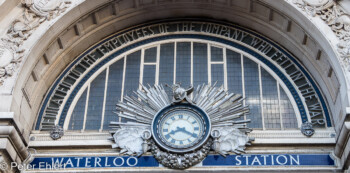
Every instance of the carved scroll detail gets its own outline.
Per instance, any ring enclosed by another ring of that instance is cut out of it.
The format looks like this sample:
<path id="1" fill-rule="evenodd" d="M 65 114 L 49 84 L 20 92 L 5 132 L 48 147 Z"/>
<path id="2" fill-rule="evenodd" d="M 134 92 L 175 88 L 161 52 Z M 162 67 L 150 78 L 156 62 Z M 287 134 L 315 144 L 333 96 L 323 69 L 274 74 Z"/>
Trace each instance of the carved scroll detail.
<path id="1" fill-rule="evenodd" d="M 341 8 L 335 1 L 331 0 L 289 0 L 289 2 L 296 4 L 296 6 L 300 8 L 308 14 L 314 17 L 319 16 L 332 30 L 335 34 L 339 40 L 337 47 L 338 52 L 345 65 L 350 72 L 350 15 L 345 13 Z"/>
<path id="2" fill-rule="evenodd" d="M 71 0 L 22 0 L 23 14 L 19 17 L 13 21 L 9 28 L 5 37 L 0 39 L 0 87 L 6 78 L 12 76 L 17 68 L 22 59 L 23 55 L 25 51 L 22 47 L 24 42 L 26 41 L 39 25 L 47 20 L 50 20 L 56 17 L 62 13 L 68 8 L 71 3 Z"/>

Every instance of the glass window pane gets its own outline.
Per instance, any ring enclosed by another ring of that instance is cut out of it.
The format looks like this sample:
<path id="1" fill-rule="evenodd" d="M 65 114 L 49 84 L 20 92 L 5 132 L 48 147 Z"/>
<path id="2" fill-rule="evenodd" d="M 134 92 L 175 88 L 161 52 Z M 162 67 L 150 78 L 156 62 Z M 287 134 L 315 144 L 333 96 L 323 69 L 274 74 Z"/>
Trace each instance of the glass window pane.
<path id="1" fill-rule="evenodd" d="M 127 56 L 126 69 L 125 79 L 124 90 L 124 96 L 127 95 L 132 95 L 134 91 L 135 91 L 138 89 L 139 85 L 140 67 L 140 63 L 141 51 L 137 51 Z"/>
<path id="2" fill-rule="evenodd" d="M 222 62 L 223 60 L 223 52 L 222 48 L 219 48 L 211 46 L 211 61 L 218 61 Z"/>
<path id="3" fill-rule="evenodd" d="M 194 43 L 193 46 L 193 69 L 193 80 L 195 89 L 198 85 L 202 85 L 203 83 L 207 84 L 208 82 L 208 65 L 207 48 L 207 44 L 199 43 Z"/>
<path id="4" fill-rule="evenodd" d="M 86 121 L 85 129 L 88 130 L 96 130 L 100 129 L 101 125 L 102 114 L 102 110 L 104 97 L 105 81 L 106 77 L 106 71 L 104 71 L 96 77 L 91 83 L 90 85 L 90 89 L 88 105 Z"/>
<path id="5" fill-rule="evenodd" d="M 281 129 L 280 114 L 282 117 L 282 124 L 285 129 L 296 128 L 298 127 L 297 119 L 292 105 L 285 91 L 280 86 L 280 103 L 278 103 L 278 92 L 277 81 L 266 70 L 261 68 L 262 93 L 262 103 L 264 116 L 264 120 L 266 129 Z M 261 107 L 258 64 L 244 56 L 243 66 L 245 95 L 246 99 L 245 104 L 249 105 L 250 111 L 246 118 L 252 121 L 247 125 L 252 128 L 262 128 Z M 123 77 L 124 58 L 110 65 L 107 86 L 106 105 L 104 114 L 103 130 L 109 130 L 109 123 L 112 121 L 120 121 L 116 113 L 116 105 L 121 98 Z M 87 113 L 86 130 L 99 130 L 101 123 L 105 84 L 106 70 L 95 78 L 90 85 L 89 102 Z M 191 77 L 191 42 L 178 42 L 176 50 L 176 82 L 182 82 L 182 87 L 186 88 L 190 85 Z M 241 54 L 228 49 L 226 50 L 227 74 L 227 83 L 229 92 L 243 94 L 242 77 L 243 79 L 242 70 Z M 208 43 L 193 43 L 193 84 L 195 87 L 204 83 L 208 83 Z M 124 89 L 124 95 L 133 95 L 139 86 L 141 55 L 141 49 L 128 55 L 127 54 Z M 159 81 L 160 84 L 173 84 L 174 70 L 174 57 L 175 43 L 160 44 Z M 83 126 L 85 106 L 87 94 L 87 90 L 85 90 L 79 99 L 72 113 L 68 127 L 68 130 L 81 130 Z M 219 86 L 224 84 L 224 64 L 211 64 L 211 81 L 213 85 L 217 80 Z M 143 85 L 153 85 L 155 82 L 156 65 L 143 65 Z M 223 49 L 211 46 L 211 58 L 212 62 L 223 62 Z M 156 63 L 157 47 L 145 49 L 145 62 Z M 171 88 L 165 87 L 166 91 L 171 98 L 172 96 Z"/>
<path id="6" fill-rule="evenodd" d="M 144 58 L 144 62 L 150 62 L 155 63 L 156 61 L 157 51 L 157 47 L 153 47 L 153 48 L 146 49 L 145 52 Z"/>
<path id="7" fill-rule="evenodd" d="M 152 86 L 155 84 L 155 80 L 156 66 L 154 65 L 144 65 L 143 78 L 143 85 L 148 86 L 148 84 Z"/>
<path id="8" fill-rule="evenodd" d="M 166 84 L 170 85 L 170 87 L 173 83 L 174 69 L 174 43 L 168 43 L 164 44 L 161 44 L 160 49 L 160 60 L 159 69 L 159 84 L 162 84 L 163 86 Z M 170 88 L 166 87 L 165 86 L 165 90 L 169 96 L 170 99 L 172 96 L 172 91 Z"/>
<path id="9" fill-rule="evenodd" d="M 219 87 L 224 84 L 224 73 L 223 64 L 212 64 L 211 67 L 211 80 L 212 84 L 217 83 L 216 86 Z"/>
<path id="10" fill-rule="evenodd" d="M 189 42 L 178 42 L 177 45 L 176 70 L 176 83 L 181 83 L 182 85 L 182 87 L 187 88 L 191 83 L 191 43 Z"/>
<path id="11" fill-rule="evenodd" d="M 231 92 L 235 93 L 242 94 L 242 78 L 241 59 L 241 55 L 238 53 L 227 49 L 226 51 L 227 55 L 226 59 L 227 65 L 227 76 L 228 90 Z"/>
<path id="12" fill-rule="evenodd" d="M 109 67 L 109 74 L 108 79 L 107 94 L 106 99 L 105 112 L 103 128 L 104 130 L 110 129 L 108 124 L 112 121 L 118 121 L 119 119 L 116 113 L 114 113 L 116 110 L 116 105 L 120 100 L 121 96 L 121 92 L 123 75 L 124 58 L 123 58 L 113 64 Z"/>
<path id="13" fill-rule="evenodd" d="M 296 117 L 296 115 L 294 111 L 293 107 L 287 95 L 283 89 L 284 88 L 280 87 L 280 92 L 281 110 L 283 123 L 283 127 L 286 129 L 291 128 L 298 128 L 298 123 Z"/>
<path id="14" fill-rule="evenodd" d="M 261 69 L 261 77 L 262 85 L 263 105 L 263 110 L 264 118 L 265 128 L 270 129 L 279 129 L 281 128 L 278 100 L 277 82 L 267 71 L 262 68 Z"/>
<path id="15" fill-rule="evenodd" d="M 129 95 L 134 95 L 134 91 L 136 91 L 139 87 L 140 66 L 141 58 L 141 51 L 137 51 L 127 56 L 126 63 L 125 84 L 124 82 L 124 96 Z M 123 118 L 121 118 L 121 121 L 123 122 L 127 121 L 131 121 Z"/>
<path id="16" fill-rule="evenodd" d="M 84 116 L 85 110 L 86 101 L 87 93 L 87 89 L 85 89 L 85 90 L 81 96 L 76 104 L 71 116 L 68 129 L 71 130 L 81 130 L 83 127 Z"/>
<path id="17" fill-rule="evenodd" d="M 160 57 L 159 76 L 159 83 L 164 85 L 165 84 L 169 84 L 169 85 L 173 84 L 174 65 L 174 43 L 168 43 L 166 44 L 162 44 L 160 47 Z"/>
<path id="18" fill-rule="evenodd" d="M 258 65 L 254 62 L 248 58 L 244 57 L 244 74 L 246 101 L 246 105 L 249 105 L 250 111 L 248 115 L 247 114 L 247 119 L 251 119 L 251 123 L 248 123 L 248 126 L 254 128 L 262 128 L 262 121 L 260 107 L 260 99 L 259 80 Z"/>

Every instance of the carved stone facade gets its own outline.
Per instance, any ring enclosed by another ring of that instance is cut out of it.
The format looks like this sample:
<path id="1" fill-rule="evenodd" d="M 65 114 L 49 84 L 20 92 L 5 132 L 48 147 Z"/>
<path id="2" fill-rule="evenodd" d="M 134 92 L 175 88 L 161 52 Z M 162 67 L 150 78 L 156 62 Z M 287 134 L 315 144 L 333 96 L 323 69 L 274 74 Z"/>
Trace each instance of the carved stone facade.
<path id="1" fill-rule="evenodd" d="M 22 2 L 23 12 L 21 16 L 14 20 L 9 28 L 5 37 L 1 38 L 0 43 L 0 61 L 2 62 L 0 65 L 0 87 L 4 81 L 7 77 L 12 76 L 17 67 L 21 61 L 25 50 L 22 48 L 23 42 L 27 40 L 39 25 L 47 20 L 50 20 L 56 17 L 62 13 L 68 8 L 72 1 L 68 0 L 23 0 Z"/>
<path id="2" fill-rule="evenodd" d="M 338 5 L 336 1 L 330 0 L 288 0 L 295 4 L 309 15 L 313 16 L 313 17 L 317 16 L 324 20 L 326 24 L 330 27 L 335 34 L 339 40 L 339 44 L 338 42 L 337 45 L 338 52 L 350 72 L 350 15 L 344 12 L 344 10 Z"/>

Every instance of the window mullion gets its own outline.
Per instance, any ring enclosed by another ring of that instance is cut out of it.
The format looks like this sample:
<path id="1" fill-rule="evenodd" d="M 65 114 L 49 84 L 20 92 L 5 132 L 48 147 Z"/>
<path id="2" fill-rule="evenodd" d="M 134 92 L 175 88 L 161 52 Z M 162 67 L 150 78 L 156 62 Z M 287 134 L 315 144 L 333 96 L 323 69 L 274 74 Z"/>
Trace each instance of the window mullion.
<path id="1" fill-rule="evenodd" d="M 157 47 L 157 53 L 156 57 L 157 55 L 156 60 L 156 69 L 155 80 L 155 84 L 157 84 L 158 86 L 159 82 L 159 68 L 160 64 L 159 66 L 160 62 L 160 43 Z"/>
<path id="2" fill-rule="evenodd" d="M 121 102 L 123 101 L 124 89 L 125 83 L 125 79 L 126 67 L 127 61 L 126 63 L 127 56 L 124 56 L 124 60 L 123 71 L 122 86 L 121 91 L 121 100 L 120 98 Z M 121 121 L 121 117 L 119 117 L 119 123 Z"/>
<path id="3" fill-rule="evenodd" d="M 224 46 L 223 51 L 223 64 L 224 68 L 223 66 L 224 70 L 224 86 L 226 90 L 228 90 L 228 86 L 227 75 L 227 62 L 226 58 L 227 59 L 226 53 L 226 49 Z"/>
<path id="4" fill-rule="evenodd" d="M 284 130 L 283 122 L 282 111 L 281 106 L 280 91 L 280 86 L 278 82 L 279 81 L 276 81 L 278 94 L 278 104 L 279 112 L 280 120 L 281 130 Z"/>
<path id="5" fill-rule="evenodd" d="M 106 99 L 107 95 L 108 84 L 109 72 L 109 65 L 106 70 L 106 77 L 105 81 L 104 96 L 102 110 L 101 124 L 100 131 L 100 133 L 103 129 L 104 120 L 105 112 Z"/>
<path id="6" fill-rule="evenodd" d="M 243 54 L 239 54 L 241 55 L 241 67 L 242 83 L 242 97 L 244 98 L 243 105 L 244 107 L 246 104 L 246 102 L 245 97 L 246 99 L 245 92 L 245 82 L 244 67 L 244 58 Z M 244 116 L 244 120 L 245 120 L 247 119 L 246 114 Z"/>
<path id="7" fill-rule="evenodd" d="M 87 91 L 86 101 L 85 105 L 84 116 L 83 125 L 82 132 L 86 131 L 85 130 L 87 115 L 88 105 L 89 101 L 90 87 L 91 83 L 89 83 Z"/>
<path id="8" fill-rule="evenodd" d="M 191 61 L 191 72 L 190 76 L 191 74 L 191 78 L 190 81 L 191 79 L 191 84 L 192 86 L 194 81 L 193 80 L 193 42 L 191 42 L 191 51 L 190 55 Z"/>
<path id="9" fill-rule="evenodd" d="M 263 130 L 267 130 L 265 129 L 264 116 L 263 101 L 262 85 L 261 74 L 261 67 L 259 63 L 258 67 L 259 81 L 260 98 L 260 104 L 261 110 L 260 108 L 261 112 L 262 124 Z"/>
<path id="10" fill-rule="evenodd" d="M 176 81 L 176 61 L 177 47 L 177 43 L 175 40 L 174 45 L 174 70 L 173 74 L 174 72 L 173 77 L 173 82 L 175 85 Z"/>
<path id="11" fill-rule="evenodd" d="M 210 45 L 208 42 L 207 46 L 208 60 L 208 84 L 212 85 L 210 84 L 212 84 L 211 81 L 211 52 Z"/>
<path id="12" fill-rule="evenodd" d="M 139 84 L 139 89 L 141 89 L 142 88 L 140 84 L 143 84 L 143 78 L 144 64 L 144 59 L 145 49 L 142 49 L 141 52 L 141 56 L 140 69 Z"/>

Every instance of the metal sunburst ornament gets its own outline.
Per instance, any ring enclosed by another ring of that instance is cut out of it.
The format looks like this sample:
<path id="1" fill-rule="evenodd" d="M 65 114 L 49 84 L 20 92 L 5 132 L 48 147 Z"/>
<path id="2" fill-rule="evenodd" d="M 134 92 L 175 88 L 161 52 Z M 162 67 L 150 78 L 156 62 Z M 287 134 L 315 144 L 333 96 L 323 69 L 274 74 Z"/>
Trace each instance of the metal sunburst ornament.
<path id="1" fill-rule="evenodd" d="M 224 156 L 232 152 L 239 154 L 245 151 L 245 145 L 250 145 L 253 138 L 250 138 L 246 135 L 252 130 L 245 126 L 251 120 L 237 120 L 249 112 L 248 106 L 243 106 L 243 102 L 244 98 L 239 94 L 230 93 L 225 90 L 223 86 L 219 87 L 204 84 L 197 87 L 195 91 L 193 87 L 184 90 L 179 84 L 175 84 L 171 87 L 173 91 L 173 98 L 171 102 L 162 85 L 143 87 L 135 92 L 136 96 L 124 96 L 125 102 L 119 102 L 117 105 L 118 116 L 127 119 L 127 122 L 111 122 L 110 125 L 115 131 L 112 139 L 115 143 L 112 147 L 121 149 L 120 152 L 129 155 L 141 155 L 150 150 L 159 163 L 166 167 L 178 169 L 184 169 L 192 166 L 202 161 L 207 155 L 211 149 L 216 152 Z M 193 99 L 189 96 L 193 93 Z"/>

